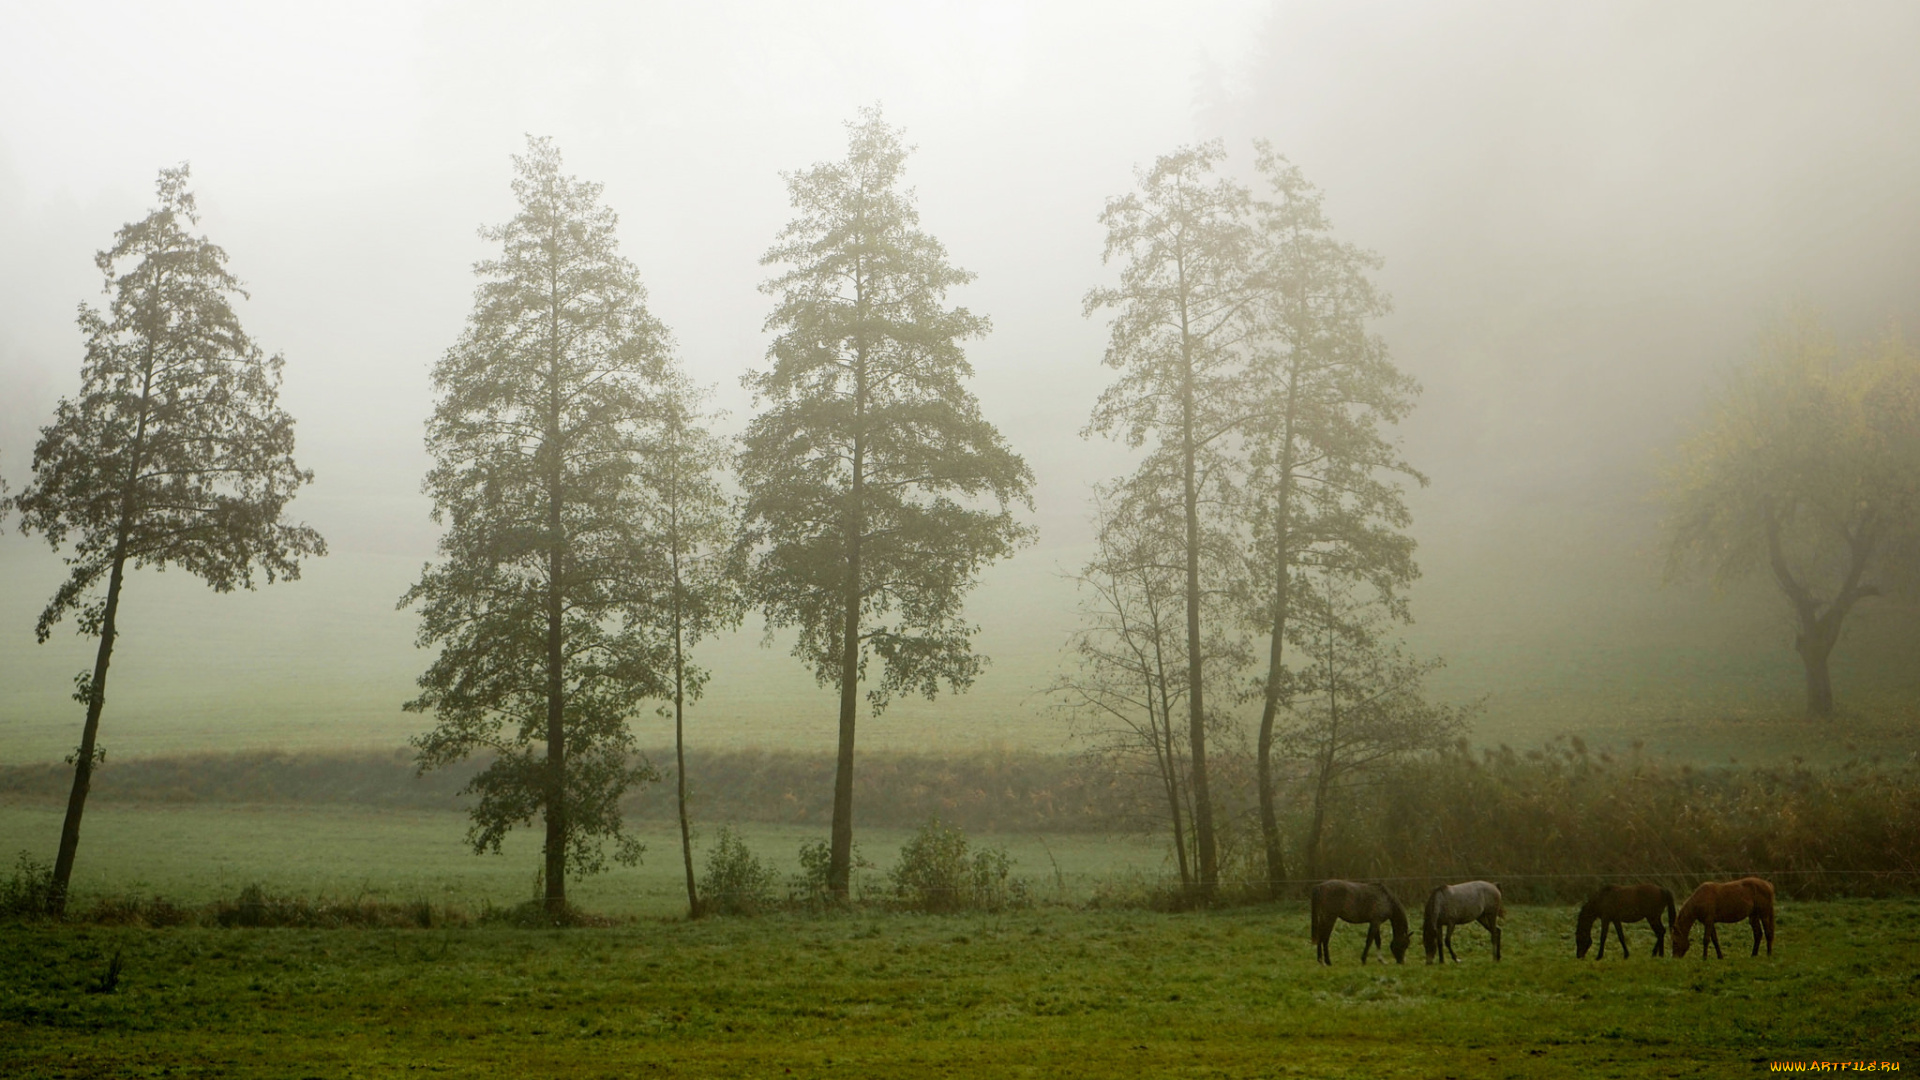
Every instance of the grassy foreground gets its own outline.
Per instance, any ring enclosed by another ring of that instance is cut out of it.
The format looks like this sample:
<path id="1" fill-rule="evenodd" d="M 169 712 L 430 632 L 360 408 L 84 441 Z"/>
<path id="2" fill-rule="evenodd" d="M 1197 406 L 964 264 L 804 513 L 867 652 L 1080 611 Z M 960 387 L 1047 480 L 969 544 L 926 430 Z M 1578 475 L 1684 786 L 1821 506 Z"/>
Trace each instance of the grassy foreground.
<path id="1" fill-rule="evenodd" d="M 1458 966 L 1405 967 L 1355 966 L 1361 933 L 1344 928 L 1335 941 L 1338 968 L 1315 967 L 1298 905 L 1179 915 L 1049 908 L 996 916 L 929 917 L 893 914 L 637 923 L 610 930 L 522 931 L 491 928 L 411 931 L 151 930 L 25 924 L 0 927 L 0 1073 L 13 1077 L 148 1076 L 388 1076 L 419 1070 L 450 1076 L 1658 1076 L 1763 1074 L 1770 1059 L 1902 1061 L 1920 1066 L 1920 899 L 1783 905 L 1775 957 L 1653 960 L 1642 927 L 1632 960 L 1574 961 L 1569 909 L 1512 908 L 1503 962 L 1491 963 L 1484 933 L 1463 929 Z M 88 993 L 117 952 L 126 962 L 116 993 Z"/>

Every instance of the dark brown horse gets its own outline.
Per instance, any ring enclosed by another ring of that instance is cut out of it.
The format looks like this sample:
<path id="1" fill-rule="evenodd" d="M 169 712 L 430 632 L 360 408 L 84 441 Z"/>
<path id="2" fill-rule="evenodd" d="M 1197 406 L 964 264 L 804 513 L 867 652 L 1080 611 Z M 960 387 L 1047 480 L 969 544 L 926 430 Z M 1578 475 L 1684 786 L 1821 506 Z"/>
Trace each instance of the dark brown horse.
<path id="1" fill-rule="evenodd" d="M 1666 928 L 1660 917 L 1663 911 L 1671 922 L 1675 919 L 1674 899 L 1670 891 L 1652 883 L 1629 886 L 1606 885 L 1590 897 L 1579 910 L 1576 934 L 1577 957 L 1584 959 L 1593 943 L 1592 926 L 1597 919 L 1600 923 L 1600 945 L 1597 958 L 1603 958 L 1610 926 L 1617 934 L 1623 959 L 1628 953 L 1623 925 L 1625 921 L 1646 920 L 1655 935 L 1654 956 L 1663 955 Z"/>
<path id="2" fill-rule="evenodd" d="M 1763 932 L 1770 957 L 1774 934 L 1774 888 L 1768 881 L 1755 877 L 1746 877 L 1735 881 L 1702 883 L 1680 908 L 1673 929 L 1674 939 L 1673 956 L 1682 958 L 1688 950 L 1690 930 L 1695 920 L 1703 924 L 1702 955 L 1705 960 L 1707 946 L 1711 944 L 1717 957 L 1724 958 L 1718 938 L 1716 923 L 1748 920 L 1753 932 L 1753 955 L 1758 956 Z"/>
<path id="3" fill-rule="evenodd" d="M 1404 908 L 1388 890 L 1379 884 L 1330 879 L 1315 886 L 1311 894 L 1311 931 L 1318 961 L 1331 966 L 1330 938 L 1337 921 L 1368 924 L 1368 932 L 1361 959 L 1364 965 L 1371 949 L 1381 944 L 1380 923 L 1390 920 L 1394 931 L 1391 948 L 1396 963 L 1402 963 L 1410 941 L 1409 924 Z"/>

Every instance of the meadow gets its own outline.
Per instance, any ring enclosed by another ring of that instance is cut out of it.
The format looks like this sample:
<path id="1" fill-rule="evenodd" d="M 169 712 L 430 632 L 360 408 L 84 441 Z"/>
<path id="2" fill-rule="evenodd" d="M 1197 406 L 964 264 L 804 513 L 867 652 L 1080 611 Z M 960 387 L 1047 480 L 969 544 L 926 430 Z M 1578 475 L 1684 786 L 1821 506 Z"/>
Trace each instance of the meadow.
<path id="1" fill-rule="evenodd" d="M 153 1076 L 522 1076 L 829 1077 L 833 1076 L 1600 1077 L 1758 1074 L 1773 1060 L 1920 1060 L 1920 900 L 1896 899 L 1782 904 L 1775 956 L 1747 957 L 1743 946 L 1721 961 L 1652 959 L 1644 927 L 1631 931 L 1632 959 L 1574 960 L 1571 909 L 1554 906 L 1510 908 L 1502 962 L 1491 961 L 1485 935 L 1468 927 L 1456 938 L 1461 964 L 1400 966 L 1357 966 L 1361 930 L 1346 927 L 1334 939 L 1335 968 L 1314 965 L 1303 911 L 1293 903 L 1177 915 L 1048 906 L 996 915 L 923 916 L 884 912 L 707 920 L 642 919 L 607 929 L 262 930 L 193 928 L 163 930 L 22 924 L 0 927 L 0 1056 L 10 1077 Z M 115 993 L 90 993 L 117 954 L 125 963 Z"/>

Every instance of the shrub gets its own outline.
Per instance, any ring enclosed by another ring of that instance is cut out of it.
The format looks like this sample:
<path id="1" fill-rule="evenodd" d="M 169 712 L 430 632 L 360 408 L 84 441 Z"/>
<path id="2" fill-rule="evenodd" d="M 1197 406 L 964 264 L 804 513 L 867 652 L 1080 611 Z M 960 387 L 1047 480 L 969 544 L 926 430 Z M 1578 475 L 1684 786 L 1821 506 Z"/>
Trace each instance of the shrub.
<path id="1" fill-rule="evenodd" d="M 828 883 L 832 849 L 826 840 L 813 840 L 802 844 L 798 853 L 801 872 L 789 878 L 789 901 L 816 908 L 826 905 L 832 898 Z M 851 848 L 849 892 L 852 893 L 859 880 L 859 871 L 872 868 L 873 864 L 861 856 L 859 847 L 856 842 Z"/>
<path id="2" fill-rule="evenodd" d="M 722 826 L 715 846 L 708 854 L 706 871 L 701 880 L 701 905 L 704 913 L 751 915 L 768 909 L 772 904 L 774 886 L 778 878 L 777 872 L 762 863 L 731 826 Z"/>
<path id="3" fill-rule="evenodd" d="M 20 851 L 13 875 L 0 885 L 0 916 L 31 918 L 44 917 L 51 912 L 54 892 L 53 873 L 51 865 L 32 858 L 26 851 Z"/>
<path id="4" fill-rule="evenodd" d="M 899 861 L 888 873 L 896 899 L 906 907 L 931 912 L 947 912 L 971 909 L 996 910 L 1026 902 L 1025 882 L 1009 879 L 1013 861 L 1002 848 L 982 848 L 969 855 L 969 842 L 963 830 L 932 818 L 902 847 Z"/>

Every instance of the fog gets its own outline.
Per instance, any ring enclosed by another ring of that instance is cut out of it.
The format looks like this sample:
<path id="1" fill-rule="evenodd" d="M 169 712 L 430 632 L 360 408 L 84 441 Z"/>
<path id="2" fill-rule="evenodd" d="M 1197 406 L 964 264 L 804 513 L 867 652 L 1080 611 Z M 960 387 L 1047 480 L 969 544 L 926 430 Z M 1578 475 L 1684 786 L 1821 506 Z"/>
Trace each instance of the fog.
<path id="1" fill-rule="evenodd" d="M 1730 699 L 1759 709 L 1799 677 L 1767 598 L 1661 588 L 1651 496 L 1660 457 L 1766 320 L 1795 305 L 1824 311 L 1844 337 L 1920 328 L 1919 8 L 1906 4 L 1260 4 L 1179 4 L 336 4 L 301 19 L 242 4 L 0 5 L 0 475 L 22 487 L 37 429 L 78 382 L 77 303 L 101 296 L 92 254 L 149 207 L 157 168 L 190 160 L 203 224 L 253 294 L 240 316 L 262 346 L 288 356 L 283 404 L 299 420 L 300 461 L 318 474 L 290 511 L 321 530 L 333 551 L 298 582 L 242 597 L 215 597 L 181 573 L 132 580 L 103 741 L 131 753 L 191 745 L 394 744 L 426 722 L 398 711 L 426 657 L 411 650 L 413 615 L 392 608 L 438 536 L 420 490 L 429 365 L 461 332 L 483 243 L 474 230 L 512 215 L 509 160 L 530 133 L 554 136 L 572 172 L 599 183 L 683 362 L 741 424 L 751 408 L 738 377 L 765 355 L 762 253 L 790 214 L 781 174 L 843 153 L 845 121 L 873 102 L 906 131 L 923 223 L 977 279 L 958 298 L 995 325 L 970 351 L 981 406 L 1036 472 L 1038 544 L 987 574 L 973 610 L 995 666 L 968 698 L 902 704 L 867 730 L 868 745 L 1010 743 L 1058 750 L 1063 734 L 1038 692 L 1058 665 L 1075 598 L 1058 573 L 1085 557 L 1089 485 L 1126 469 L 1125 449 L 1078 435 L 1102 386 L 1105 324 L 1079 314 L 1084 291 L 1107 280 L 1096 213 L 1157 155 L 1202 138 L 1226 138 L 1235 170 L 1251 171 L 1250 139 L 1267 138 L 1319 185 L 1340 235 L 1382 254 L 1396 311 L 1378 329 L 1426 392 L 1401 433 L 1410 459 L 1434 480 L 1414 501 L 1425 578 L 1414 594 L 1414 644 L 1451 662 L 1439 690 L 1460 699 L 1487 696 L 1485 738 L 1545 735 L 1624 707 L 1662 716 Z M 70 747 L 80 712 L 65 698 L 90 649 L 67 629 L 37 647 L 31 623 L 62 572 L 44 543 L 7 533 L 0 557 L 0 758 L 44 760 Z M 778 642 L 763 651 L 753 630 L 716 647 L 703 738 L 825 747 L 833 705 Z"/>

